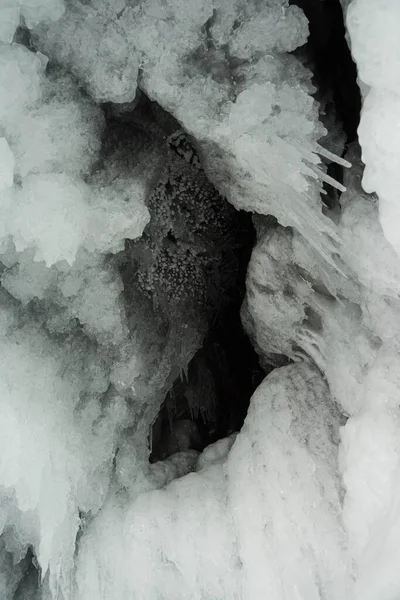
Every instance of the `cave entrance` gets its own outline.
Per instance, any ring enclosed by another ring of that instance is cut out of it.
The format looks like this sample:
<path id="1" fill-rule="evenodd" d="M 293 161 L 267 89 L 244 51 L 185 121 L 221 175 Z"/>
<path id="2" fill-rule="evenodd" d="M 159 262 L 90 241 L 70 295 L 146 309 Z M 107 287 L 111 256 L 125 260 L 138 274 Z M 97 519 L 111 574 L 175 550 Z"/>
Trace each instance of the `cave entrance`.
<path id="1" fill-rule="evenodd" d="M 252 395 L 259 384 L 272 367 L 266 373 L 260 366 L 258 357 L 241 323 L 240 309 L 245 296 L 247 267 L 255 241 L 255 231 L 251 215 L 243 211 L 236 211 L 236 235 L 232 237 L 232 246 L 226 248 L 216 274 L 211 267 L 207 274 L 208 281 L 207 290 L 210 307 L 208 331 L 202 346 L 190 362 L 185 373 L 175 380 L 162 405 L 149 437 L 150 462 L 162 460 L 176 452 L 188 449 L 193 449 L 201 452 L 205 447 L 240 430 L 244 422 Z M 229 286 L 215 286 L 214 277 L 221 277 L 221 272 L 229 271 Z M 241 241 L 240 245 L 233 243 L 238 236 Z M 224 297 L 214 298 L 216 291 Z"/>
<path id="2" fill-rule="evenodd" d="M 129 159 L 151 147 L 155 156 L 160 149 L 163 177 L 155 178 L 146 203 L 152 217 L 141 239 L 129 242 L 121 258 L 121 271 L 128 303 L 130 287 L 145 296 L 154 308 L 154 316 L 173 331 L 179 331 L 178 322 L 189 317 L 201 333 L 203 343 L 181 374 L 168 384 L 168 390 L 149 436 L 150 461 L 155 462 L 183 450 L 203 450 L 206 446 L 239 430 L 243 424 L 252 394 L 266 374 L 260 367 L 257 355 L 241 324 L 240 311 L 246 292 L 246 272 L 256 237 L 252 214 L 236 210 L 211 184 L 203 169 L 193 141 L 176 121 L 158 105 L 139 92 L 136 101 L 129 106 L 104 105 L 107 127 L 103 146 L 105 155 L 119 147 L 126 160 L 126 169 L 131 168 Z"/>

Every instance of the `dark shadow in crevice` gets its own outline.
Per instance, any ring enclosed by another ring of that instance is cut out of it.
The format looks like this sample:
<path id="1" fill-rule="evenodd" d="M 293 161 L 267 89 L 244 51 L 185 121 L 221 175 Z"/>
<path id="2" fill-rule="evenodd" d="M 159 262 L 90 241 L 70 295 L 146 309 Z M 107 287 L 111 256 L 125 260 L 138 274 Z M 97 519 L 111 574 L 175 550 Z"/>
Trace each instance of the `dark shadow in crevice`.
<path id="1" fill-rule="evenodd" d="M 349 144 L 357 138 L 357 131 L 360 119 L 361 103 L 361 97 L 359 87 L 357 83 L 357 69 L 346 40 L 346 33 L 342 8 L 339 0 L 290 0 L 290 4 L 294 4 L 302 8 L 309 21 L 310 34 L 307 44 L 302 50 L 306 50 L 314 74 L 316 86 L 319 94 L 323 97 L 331 96 L 338 117 L 342 125 Z"/>
<path id="2" fill-rule="evenodd" d="M 41 573 L 35 556 L 31 547 L 29 548 L 25 557 L 22 561 L 24 575 L 19 584 L 13 596 L 13 600 L 36 600 L 40 600 L 42 596 L 40 581 L 41 577 Z"/>
<path id="3" fill-rule="evenodd" d="M 207 446 L 240 430 L 244 422 L 252 395 L 267 373 L 261 369 L 257 355 L 243 329 L 238 311 L 230 308 L 223 316 L 218 326 L 212 326 L 209 331 L 202 347 L 191 361 L 185 374 L 175 381 L 162 406 L 152 433 L 150 462 L 161 460 L 178 451 L 193 449 L 201 451 Z M 196 426 L 187 428 L 188 437 L 179 439 L 177 447 L 176 431 L 181 431 L 181 423 L 190 421 Z"/>
<path id="4" fill-rule="evenodd" d="M 126 248 L 119 258 L 126 302 L 135 304 L 136 309 L 147 300 L 154 306 L 153 330 L 158 319 L 161 324 L 155 333 L 157 340 L 165 319 L 169 330 L 178 331 L 175 323 L 184 321 L 193 310 L 197 316 L 191 322 L 204 324 L 205 336 L 201 347 L 181 374 L 172 381 L 149 437 L 152 462 L 164 459 L 178 451 L 192 449 L 200 451 L 206 446 L 239 430 L 243 424 L 252 394 L 266 373 L 259 365 L 258 357 L 241 323 L 240 310 L 245 296 L 247 268 L 256 237 L 252 215 L 244 211 L 236 211 L 208 180 L 203 170 L 192 140 L 182 130 L 179 124 L 158 105 L 141 93 L 132 106 L 103 105 L 107 126 L 103 142 L 103 158 L 118 154 L 118 164 L 125 163 L 128 170 L 135 168 L 136 157 L 148 151 L 160 155 L 161 170 L 164 174 L 159 182 L 156 174 L 146 202 L 152 218 L 142 237 L 126 244 Z M 182 301 L 176 301 L 181 292 L 180 279 L 186 268 L 181 248 L 194 252 Z M 162 283 L 153 289 L 147 265 L 151 265 Z M 155 262 L 161 247 L 162 251 L 162 269 Z M 171 186 L 169 180 L 168 161 L 172 161 Z M 178 353 L 174 356 L 176 364 L 180 365 Z"/>
<path id="5" fill-rule="evenodd" d="M 208 445 L 241 429 L 246 416 L 251 396 L 262 380 L 272 367 L 266 373 L 260 366 L 258 357 L 241 323 L 240 310 L 245 294 L 245 283 L 247 268 L 255 241 L 255 233 L 250 214 L 241 211 L 238 216 L 242 224 L 242 245 L 227 252 L 225 266 L 229 280 L 229 286 L 215 285 L 214 278 L 224 270 L 224 262 L 220 267 L 218 274 L 208 273 L 208 298 L 213 307 L 210 312 L 209 329 L 203 344 L 188 366 L 187 371 L 178 378 L 167 395 L 152 430 L 150 462 L 162 460 L 177 451 L 192 449 L 201 451 Z"/>
<path id="6" fill-rule="evenodd" d="M 315 98 L 323 103 L 323 119 L 344 132 L 345 140 L 343 156 L 347 151 L 350 144 L 356 140 L 361 110 L 361 95 L 357 80 L 357 69 L 352 57 L 346 38 L 346 32 L 342 8 L 339 0 L 290 0 L 290 4 L 299 6 L 304 12 L 309 21 L 310 34 L 306 45 L 299 49 L 294 53 L 310 67 L 314 75 L 313 83 L 317 89 Z M 340 192 L 333 190 L 329 185 L 324 184 L 325 193 L 321 198 L 328 210 L 335 210 L 340 208 Z M 343 167 L 332 162 L 327 163 L 327 174 L 343 185 Z"/>

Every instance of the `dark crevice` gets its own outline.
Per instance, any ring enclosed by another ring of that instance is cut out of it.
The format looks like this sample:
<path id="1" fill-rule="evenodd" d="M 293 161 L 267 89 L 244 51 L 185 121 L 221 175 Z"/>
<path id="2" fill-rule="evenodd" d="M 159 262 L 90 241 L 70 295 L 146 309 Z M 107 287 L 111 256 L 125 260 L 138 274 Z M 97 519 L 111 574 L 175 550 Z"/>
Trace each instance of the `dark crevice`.
<path id="1" fill-rule="evenodd" d="M 13 596 L 13 600 L 27 600 L 28 598 L 31 600 L 38 600 L 42 598 L 40 582 L 41 572 L 36 558 L 31 547 L 30 546 L 24 559 L 20 562 L 21 569 L 24 573 L 24 574 Z"/>
<path id="2" fill-rule="evenodd" d="M 360 119 L 361 103 L 361 96 L 357 81 L 357 69 L 346 40 L 346 33 L 342 8 L 339 0 L 290 0 L 290 4 L 294 4 L 302 8 L 309 21 L 310 33 L 307 44 L 303 47 L 311 64 L 319 96 L 333 103 L 338 119 L 342 125 L 349 144 L 357 139 L 357 131 Z"/>
<path id="3" fill-rule="evenodd" d="M 148 314 L 154 311 L 153 327 L 156 340 L 165 335 L 178 335 L 180 322 L 186 321 L 202 332 L 203 343 L 190 362 L 179 366 L 180 374 L 171 381 L 150 438 L 152 449 L 150 461 L 162 459 L 181 449 L 199 450 L 241 428 L 246 415 L 251 395 L 265 374 L 258 363 L 258 357 L 242 327 L 240 309 L 244 298 L 247 267 L 255 241 L 255 232 L 251 214 L 238 211 L 224 199 L 207 179 L 192 141 L 182 130 L 177 122 L 158 105 L 141 94 L 134 107 L 103 106 L 107 123 L 102 155 L 106 165 L 118 154 L 118 164 L 131 171 L 144 152 L 148 154 L 147 166 L 160 160 L 149 186 L 147 204 L 152 217 L 141 239 L 126 242 L 126 250 L 119 255 L 119 268 L 123 279 L 127 304 L 143 305 L 148 302 Z M 183 428 L 186 448 L 172 439 Z M 177 355 L 174 360 L 179 364 L 181 357 Z"/>
<path id="4" fill-rule="evenodd" d="M 315 94 L 316 99 L 321 103 L 321 119 L 331 134 L 335 130 L 343 132 L 345 140 L 344 149 L 339 152 L 342 156 L 347 152 L 349 145 L 357 139 L 357 132 L 360 119 L 361 105 L 361 96 L 359 87 L 357 83 L 357 69 L 346 40 L 346 32 L 342 8 L 339 0 L 290 0 L 290 4 L 294 4 L 300 7 L 304 12 L 309 21 L 310 34 L 306 45 L 295 52 L 310 67 L 314 75 L 314 84 L 317 90 Z M 340 192 L 332 189 L 326 182 L 323 187 L 326 193 L 322 197 L 322 201 L 329 210 L 334 210 L 340 208 Z M 327 174 L 343 185 L 343 167 L 328 161 L 327 168 Z"/>
<path id="5" fill-rule="evenodd" d="M 31 31 L 26 25 L 23 18 L 21 16 L 21 22 L 19 26 L 18 26 L 14 35 L 13 42 L 22 45 L 32 52 L 36 52 L 36 48 L 33 41 Z"/>
<path id="6" fill-rule="evenodd" d="M 126 303 L 138 303 L 142 294 L 149 303 L 148 315 L 153 312 L 158 324 L 154 329 L 155 340 L 164 335 L 179 336 L 179 321 L 185 321 L 196 330 L 200 330 L 204 342 L 187 365 L 177 354 L 177 372 L 169 383 L 164 400 L 149 437 L 152 461 L 164 459 L 178 450 L 193 449 L 200 451 L 207 445 L 240 429 L 244 421 L 252 394 L 266 373 L 275 367 L 266 365 L 261 369 L 257 355 L 242 327 L 240 310 L 245 294 L 245 282 L 247 267 L 255 240 L 255 232 L 250 215 L 234 210 L 209 182 L 201 166 L 194 144 L 171 115 L 140 92 L 132 104 L 120 107 L 110 104 L 104 106 L 107 123 L 103 157 L 119 153 L 118 163 L 122 165 L 125 159 L 127 172 L 136 166 L 130 157 L 146 154 L 153 157 L 155 147 L 163 174 L 160 179 L 157 171 L 149 185 L 148 206 L 151 216 L 151 222 L 139 240 L 127 241 L 125 250 L 119 257 L 119 267 L 124 282 Z M 346 42 L 342 10 L 338 0 L 295 0 L 295 4 L 303 9 L 310 22 L 310 35 L 307 44 L 296 53 L 314 72 L 315 96 L 321 106 L 321 114 L 335 131 L 344 131 L 345 147 L 356 138 L 361 106 L 356 69 Z M 343 180 L 342 167 L 328 162 L 327 172 L 339 182 Z M 323 199 L 328 209 L 334 210 L 339 204 L 338 196 L 329 191 Z M 210 56 L 210 48 L 204 47 L 204 51 Z"/>
<path id="7" fill-rule="evenodd" d="M 250 397 L 265 374 L 260 368 L 256 354 L 243 330 L 240 320 L 240 306 L 245 294 L 245 277 L 247 265 L 254 242 L 254 232 L 248 238 L 245 249 L 241 249 L 243 260 L 237 278 L 236 297 L 226 304 L 217 325 L 210 327 L 203 346 L 190 363 L 186 377 L 181 378 L 175 382 L 164 403 L 154 429 L 152 461 L 168 456 L 169 451 L 166 445 L 174 426 L 173 421 L 181 419 L 195 422 L 197 427 L 192 446 L 200 450 L 198 432 L 203 446 L 240 429 L 246 415 Z M 313 71 L 316 90 L 315 96 L 321 105 L 321 117 L 331 134 L 332 127 L 344 141 L 337 153 L 343 156 L 349 146 L 357 137 L 361 106 L 361 98 L 357 80 L 357 70 L 346 41 L 343 13 L 339 0 L 293 0 L 292 4 L 296 4 L 303 9 L 309 21 L 310 35 L 306 45 L 296 53 Z M 340 207 L 340 194 L 325 185 L 326 194 L 322 199 L 329 211 Z M 343 167 L 327 160 L 327 173 L 338 182 L 343 183 Z M 202 405 L 205 411 L 195 412 L 196 398 L 203 395 Z"/>
<path id="8" fill-rule="evenodd" d="M 240 317 L 240 309 L 245 293 L 245 280 L 248 262 L 255 238 L 254 230 L 248 230 L 247 214 L 243 214 L 246 224 L 247 242 L 237 257 L 240 263 L 236 276 L 233 295 L 223 306 L 211 323 L 203 345 L 189 364 L 186 372 L 175 381 L 162 406 L 157 420 L 153 428 L 151 462 L 166 458 L 175 451 L 190 449 L 184 447 L 185 442 L 195 450 L 201 451 L 208 445 L 241 429 L 246 416 L 251 396 L 266 374 L 260 367 L 258 357 L 243 329 Z M 177 445 L 176 434 L 182 421 L 195 423 L 196 429 L 188 427 L 186 436 L 181 442 L 183 446 Z"/>

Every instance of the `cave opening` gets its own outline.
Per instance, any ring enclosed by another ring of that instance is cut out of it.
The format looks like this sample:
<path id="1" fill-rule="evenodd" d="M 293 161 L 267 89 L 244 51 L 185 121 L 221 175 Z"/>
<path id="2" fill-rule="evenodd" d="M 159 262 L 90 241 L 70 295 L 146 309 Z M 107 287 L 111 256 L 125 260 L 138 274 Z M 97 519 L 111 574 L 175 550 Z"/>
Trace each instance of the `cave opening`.
<path id="1" fill-rule="evenodd" d="M 244 243 L 239 249 L 231 249 L 237 264 L 235 275 L 226 298 L 222 298 L 220 309 L 210 311 L 209 326 L 203 344 L 188 365 L 187 370 L 176 379 L 168 392 L 152 429 L 149 442 L 151 449 L 150 462 L 155 462 L 166 458 L 175 452 L 192 449 L 202 452 L 205 447 L 240 430 L 246 417 L 251 397 L 262 380 L 274 367 L 272 366 L 266 371 L 261 368 L 258 357 L 242 325 L 240 314 L 240 309 L 245 295 L 245 286 L 247 267 L 255 239 L 255 231 L 249 214 L 240 212 L 238 217 L 242 227 Z M 213 274 L 209 274 L 209 294 L 213 295 Z M 218 267 L 223 270 L 230 259 L 226 259 L 227 263 L 222 262 Z"/>
<path id="2" fill-rule="evenodd" d="M 166 397 L 152 431 L 153 443 L 151 461 L 165 458 L 171 450 L 165 446 L 172 438 L 172 446 L 176 452 L 176 442 L 172 434 L 175 421 L 196 422 L 196 430 L 189 428 L 186 438 L 190 437 L 193 449 L 201 450 L 207 445 L 240 429 L 244 421 L 252 394 L 265 375 L 273 369 L 272 364 L 266 374 L 260 367 L 256 353 L 243 329 L 240 317 L 240 307 L 245 294 L 246 271 L 255 237 L 253 226 L 248 215 L 243 213 L 240 217 L 247 241 L 239 252 L 240 269 L 238 269 L 234 295 L 220 313 L 216 322 L 211 324 L 202 347 L 191 361 L 185 376 L 177 378 Z M 339 0 L 293 0 L 289 2 L 302 8 L 309 21 L 310 34 L 306 45 L 294 53 L 311 68 L 314 75 L 313 80 L 316 89 L 315 96 L 321 107 L 321 118 L 329 131 L 333 128 L 344 142 L 337 154 L 343 157 L 352 143 L 356 141 L 361 109 L 361 96 L 357 81 L 357 70 L 347 43 L 343 11 Z M 340 195 L 324 184 L 326 195 L 322 196 L 322 200 L 328 210 L 340 209 Z M 209 414 L 197 410 L 193 397 L 201 391 L 205 395 L 209 394 Z M 343 166 L 329 161 L 326 165 L 328 175 L 343 184 Z"/>
<path id="3" fill-rule="evenodd" d="M 156 169 L 148 183 L 151 220 L 140 241 L 128 241 L 120 270 L 128 298 L 137 298 L 137 287 L 153 305 L 156 319 L 164 312 L 165 330 L 178 331 L 175 322 L 191 313 L 196 314 L 194 328 L 201 330 L 202 344 L 184 365 L 178 356 L 179 367 L 169 381 L 161 407 L 149 434 L 150 462 L 161 460 L 180 450 L 203 450 L 207 445 L 240 430 L 246 416 L 251 396 L 261 381 L 275 366 L 263 370 L 241 323 L 240 310 L 244 298 L 247 267 L 255 241 L 255 230 L 251 214 L 235 210 L 207 179 L 196 151 L 196 144 L 173 117 L 139 90 L 133 102 L 128 105 L 104 105 L 107 129 L 104 146 L 107 155 L 119 144 L 125 157 L 139 153 L 154 157 L 156 153 L 161 168 L 171 154 L 189 164 L 191 173 L 174 165 L 163 179 L 162 192 L 152 193 L 160 185 Z M 321 107 L 321 117 L 327 128 L 336 130 L 344 141 L 338 153 L 343 156 L 351 143 L 356 140 L 361 108 L 360 91 L 357 84 L 357 72 L 347 43 L 342 9 L 339 0 L 293 0 L 305 13 L 309 20 L 310 34 L 307 43 L 295 53 L 314 73 L 315 97 Z M 340 208 L 340 195 L 332 196 L 331 190 L 326 188 L 327 194 L 322 199 L 327 209 Z M 343 179 L 342 166 L 328 162 L 327 173 L 342 183 Z M 133 167 L 127 158 L 126 169 Z"/>
<path id="4" fill-rule="evenodd" d="M 179 368 L 169 383 L 160 409 L 149 434 L 150 462 L 166 458 L 177 451 L 188 449 L 201 451 L 209 444 L 240 430 L 246 416 L 251 396 L 266 373 L 260 366 L 257 355 L 241 323 L 240 310 L 246 291 L 246 273 L 256 235 L 251 213 L 237 211 L 209 182 L 200 164 L 194 141 L 183 132 L 179 124 L 156 103 L 151 101 L 140 90 L 134 102 L 126 106 L 104 105 L 107 127 L 103 142 L 103 158 L 117 153 L 127 169 L 135 168 L 135 156 L 148 153 L 148 164 L 157 165 L 148 185 L 148 206 L 151 216 L 149 224 L 140 240 L 127 240 L 125 250 L 118 259 L 127 302 L 137 302 L 139 291 L 143 302 L 153 306 L 155 321 L 160 320 L 159 331 L 180 331 L 177 322 L 186 320 L 201 333 L 202 342 L 192 358 Z"/>

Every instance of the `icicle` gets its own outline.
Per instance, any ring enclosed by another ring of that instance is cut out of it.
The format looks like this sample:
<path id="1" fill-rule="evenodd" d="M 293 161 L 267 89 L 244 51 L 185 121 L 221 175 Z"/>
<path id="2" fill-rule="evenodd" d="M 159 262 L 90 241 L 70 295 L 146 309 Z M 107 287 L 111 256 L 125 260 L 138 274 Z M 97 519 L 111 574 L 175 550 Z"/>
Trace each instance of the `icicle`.
<path id="1" fill-rule="evenodd" d="M 342 158 L 331 152 L 327 149 L 321 146 L 318 146 L 318 151 L 317 149 L 318 154 L 325 157 L 333 162 L 346 168 L 350 168 L 352 165 L 350 162 Z"/>
<path id="2" fill-rule="evenodd" d="M 291 141 L 291 145 L 298 151 L 300 155 L 304 157 L 304 159 L 313 164 L 318 164 L 322 161 L 321 160 L 317 153 L 307 148 L 302 146 L 296 142 Z"/>
<path id="3" fill-rule="evenodd" d="M 321 170 L 312 166 L 308 168 L 312 170 L 319 179 L 323 181 L 342 192 L 346 192 L 346 187 L 344 186 L 333 178 L 325 173 Z"/>

